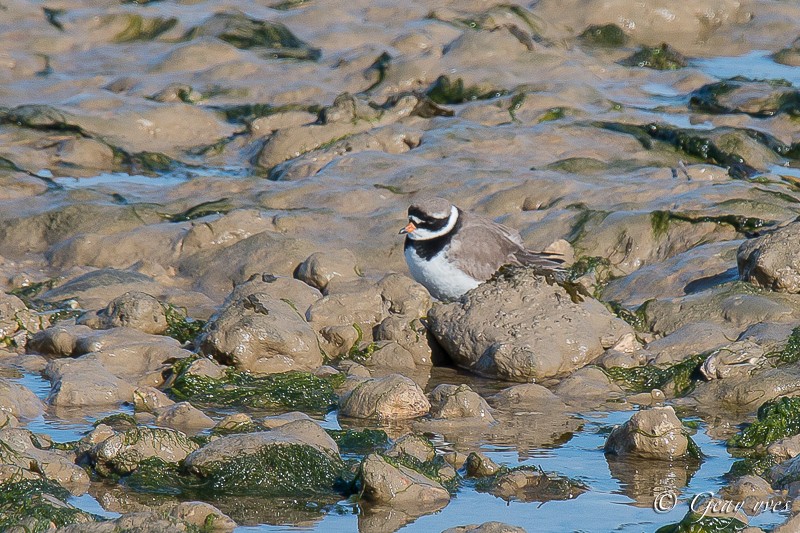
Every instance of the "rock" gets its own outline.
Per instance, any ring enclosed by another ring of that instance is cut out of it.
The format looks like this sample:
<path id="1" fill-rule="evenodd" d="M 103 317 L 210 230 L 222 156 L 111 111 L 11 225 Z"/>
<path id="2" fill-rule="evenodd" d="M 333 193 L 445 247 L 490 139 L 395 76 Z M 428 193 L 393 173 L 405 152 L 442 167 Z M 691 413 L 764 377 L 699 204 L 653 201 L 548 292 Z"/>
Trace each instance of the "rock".
<path id="1" fill-rule="evenodd" d="M 791 293 L 800 293 L 800 223 L 796 222 L 775 231 L 744 242 L 739 248 L 737 255 L 737 263 L 741 279 L 756 285 L 777 291 Z"/>
<path id="2" fill-rule="evenodd" d="M 442 533 L 526 533 L 526 530 L 523 528 L 496 521 L 489 521 L 479 525 L 475 524 L 472 524 L 450 528 L 442 531 Z"/>
<path id="3" fill-rule="evenodd" d="M 409 371 L 413 372 L 416 368 L 415 360 L 412 354 L 406 349 L 397 343 L 392 341 L 378 341 L 365 346 L 366 350 L 370 353 L 364 364 L 367 368 L 385 372 L 398 372 Z"/>
<path id="4" fill-rule="evenodd" d="M 745 475 L 738 478 L 731 484 L 723 489 L 722 493 L 726 499 L 733 499 L 737 501 L 745 501 L 747 497 L 758 501 L 766 501 L 775 493 L 767 480 L 759 476 L 751 475 Z M 752 505 L 745 505 L 746 508 L 753 509 Z"/>
<path id="5" fill-rule="evenodd" d="M 482 452 L 471 452 L 467 458 L 466 463 L 466 471 L 468 476 L 473 477 L 483 477 L 495 475 L 500 470 L 500 466 Z"/>
<path id="6" fill-rule="evenodd" d="M 433 418 L 451 419 L 456 418 L 469 418 L 471 423 L 482 423 L 489 424 L 495 421 L 489 406 L 483 398 L 466 385 L 439 384 L 430 394 L 431 403 L 432 407 L 430 413 Z"/>
<path id="7" fill-rule="evenodd" d="M 6 413 L 18 418 L 36 418 L 44 412 L 44 404 L 33 392 L 23 385 L 9 380 L 5 378 L 0 377 L 0 412 Z"/>
<path id="8" fill-rule="evenodd" d="M 606 442 L 605 447 L 605 452 L 617 455 L 631 455 L 648 459 L 671 460 L 686 456 L 688 448 L 688 439 L 684 433 L 683 427 L 671 406 L 665 407 L 655 407 L 635 413 L 628 422 L 613 429 Z"/>
<path id="9" fill-rule="evenodd" d="M 416 365 L 432 365 L 435 357 L 439 359 L 441 350 L 433 337 L 425 326 L 418 318 L 409 322 L 407 317 L 392 315 L 383 320 L 375 329 L 374 336 L 376 341 L 386 340 L 395 342 L 411 354 Z"/>
<path id="10" fill-rule="evenodd" d="M 626 334 L 632 332 L 630 326 L 612 315 L 600 302 L 590 298 L 575 304 L 559 285 L 550 285 L 542 278 L 525 269 L 515 269 L 483 284 L 462 297 L 459 301 L 434 307 L 429 314 L 431 331 L 457 365 L 482 376 L 524 382 L 566 375 L 590 362 Z"/>
<path id="11" fill-rule="evenodd" d="M 782 460 L 790 459 L 800 455 L 800 435 L 794 435 L 796 436 L 787 437 L 779 440 L 769 445 L 766 452 Z"/>
<path id="12" fill-rule="evenodd" d="M 95 170 L 111 170 L 114 164 L 114 154 L 111 148 L 107 145 L 94 139 L 86 138 L 77 138 L 63 141 L 59 144 L 57 153 L 61 164 L 65 164 L 69 166 Z"/>
<path id="13" fill-rule="evenodd" d="M 677 330 L 670 334 L 647 344 L 647 351 L 651 353 L 649 363 L 658 366 L 666 366 L 678 363 L 693 355 L 716 349 L 729 344 L 731 339 L 736 336 L 736 329 L 709 322 L 692 322 L 681 327 Z"/>
<path id="14" fill-rule="evenodd" d="M 296 420 L 269 431 L 224 436 L 212 441 L 188 456 L 185 461 L 186 468 L 192 473 L 205 479 L 219 490 L 234 494 L 255 490 L 264 495 L 280 495 L 289 496 L 308 491 L 330 491 L 343 468 L 336 444 L 317 423 L 307 420 Z"/>
<path id="15" fill-rule="evenodd" d="M 600 399 L 607 399 L 611 400 L 624 396 L 622 389 L 613 381 L 609 377 L 604 371 L 597 367 L 592 366 L 581 368 L 560 382 L 558 386 L 554 389 L 554 393 L 563 399 L 570 399 L 571 402 L 577 402 Z"/>
<path id="16" fill-rule="evenodd" d="M 0 431 L 0 446 L 3 450 L 2 457 L 2 462 L 13 479 L 46 479 L 62 485 L 75 495 L 85 494 L 89 487 L 89 476 L 82 468 L 75 464 L 74 453 L 53 449 L 52 442 L 47 441 L 28 430 L 23 428 L 3 427 Z M 0 478 L 6 477 L 4 471 Z"/>
<path id="17" fill-rule="evenodd" d="M 264 417 L 259 420 L 259 424 L 265 428 L 272 429 L 277 428 L 294 421 L 303 420 L 313 421 L 307 414 L 301 412 L 293 411 L 277 415 Z"/>
<path id="18" fill-rule="evenodd" d="M 107 305 L 109 301 L 131 291 L 135 291 L 158 294 L 163 288 L 151 277 L 135 272 L 110 268 L 102 268 L 76 277 L 59 286 L 45 292 L 38 297 L 44 301 L 57 302 L 69 299 L 74 299 L 79 303 L 81 308 L 96 309 Z"/>
<path id="19" fill-rule="evenodd" d="M 177 505 L 170 511 L 170 515 L 180 521 L 202 529 L 209 529 L 212 531 L 220 531 L 224 532 L 233 531 L 237 526 L 236 522 L 228 516 L 212 505 L 205 502 L 195 501 L 182 502 Z"/>
<path id="20" fill-rule="evenodd" d="M 737 341 L 715 351 L 708 356 L 700 368 L 700 372 L 706 380 L 721 379 L 729 378 L 733 376 L 749 376 L 752 372 L 765 363 L 765 351 L 763 347 L 752 341 Z"/>
<path id="21" fill-rule="evenodd" d="M 11 344 L 21 347 L 25 347 L 27 341 L 26 336 L 29 332 L 33 334 L 43 328 L 40 318 L 33 312 L 28 309 L 22 300 L 15 296 L 0 292 L 0 339 L 5 344 Z"/>
<path id="22" fill-rule="evenodd" d="M 207 358 L 199 358 L 188 365 L 185 371 L 187 375 L 199 376 L 206 377 L 218 380 L 224 378 L 228 367 L 218 364 L 215 360 Z"/>
<path id="23" fill-rule="evenodd" d="M 311 305 L 322 297 L 321 292 L 301 281 L 293 278 L 268 274 L 255 274 L 246 281 L 236 286 L 233 291 L 226 299 L 224 306 L 254 294 L 265 294 L 274 299 L 283 300 L 304 316 Z"/>
<path id="24" fill-rule="evenodd" d="M 139 387 L 133 390 L 133 401 L 135 412 L 141 412 L 152 413 L 161 408 L 170 406 L 176 404 L 165 393 L 153 387 Z"/>
<path id="25" fill-rule="evenodd" d="M 329 283 L 335 279 L 341 281 L 356 279 L 360 276 L 360 269 L 355 256 L 349 249 L 341 249 L 329 252 L 317 252 L 308 257 L 297 269 L 296 278 L 324 292 Z"/>
<path id="26" fill-rule="evenodd" d="M 393 314 L 414 318 L 426 316 L 432 302 L 430 295 L 424 287 L 407 276 L 392 273 L 385 276 L 377 283 L 382 298 L 386 304 L 388 311 Z"/>
<path id="27" fill-rule="evenodd" d="M 92 333 L 91 328 L 81 325 L 55 325 L 34 334 L 27 345 L 27 349 L 30 354 L 31 352 L 62 357 L 75 355 L 78 339 Z"/>
<path id="28" fill-rule="evenodd" d="M 210 320 L 199 340 L 200 349 L 202 353 L 213 357 L 224 364 L 233 365 L 238 369 L 260 374 L 278 373 L 293 370 L 313 370 L 322 365 L 323 361 L 316 335 L 311 327 L 297 311 L 284 301 L 271 298 L 267 294 L 255 293 L 229 304 Z"/>
<path id="29" fill-rule="evenodd" d="M 406 455 L 412 457 L 422 463 L 433 460 L 436 454 L 436 451 L 432 443 L 427 438 L 414 434 L 406 434 L 399 438 L 389 450 L 384 455 L 394 457 Z"/>
<path id="30" fill-rule="evenodd" d="M 181 402 L 162 407 L 155 410 L 156 419 L 155 421 L 157 425 L 173 428 L 190 433 L 195 433 L 202 430 L 214 427 L 216 423 L 207 415 L 187 402 Z"/>
<path id="31" fill-rule="evenodd" d="M 96 359 L 62 359 L 49 362 L 44 374 L 54 383 L 47 401 L 52 405 L 62 407 L 95 407 L 113 405 L 118 405 L 125 402 L 132 402 L 134 387 L 126 381 L 119 378 L 110 372 Z"/>
<path id="32" fill-rule="evenodd" d="M 699 382 L 690 396 L 705 408 L 718 408 L 722 407 L 733 408 L 741 411 L 754 410 L 765 402 L 784 395 L 797 395 L 800 391 L 800 369 L 793 365 L 788 365 L 780 368 L 769 368 L 756 371 L 749 375 L 738 375 L 729 377 L 725 379 L 717 379 L 707 382 Z"/>
<path id="33" fill-rule="evenodd" d="M 80 317 L 77 323 L 87 325 L 96 329 L 109 329 L 115 327 L 127 327 L 139 330 L 150 334 L 161 335 L 165 333 L 168 326 L 163 306 L 157 299 L 145 293 L 133 291 L 124 294 L 112 300 L 106 308 L 94 314 L 86 314 Z"/>
<path id="34" fill-rule="evenodd" d="M 527 409 L 534 409 L 552 411 L 562 411 L 566 410 L 566 406 L 561 399 L 548 389 L 540 385 L 531 383 L 529 384 L 515 385 L 504 389 L 490 398 L 494 406 L 498 408 Z"/>
<path id="35" fill-rule="evenodd" d="M 419 417 L 427 413 L 430 408 L 430 404 L 420 387 L 410 379 L 398 374 L 393 374 L 383 378 L 368 379 L 358 385 L 348 394 L 341 399 L 340 406 L 340 415 L 356 418 L 402 419 Z"/>
<path id="36" fill-rule="evenodd" d="M 222 434 L 223 433 L 232 433 L 249 432 L 250 428 L 254 427 L 253 419 L 248 415 L 244 413 L 235 413 L 225 417 L 217 423 L 212 430 L 212 433 Z"/>
<path id="37" fill-rule="evenodd" d="M 390 504 L 401 508 L 409 506 L 415 507 L 423 513 L 432 512 L 446 506 L 450 499 L 450 495 L 444 487 L 435 481 L 411 469 L 401 465 L 395 466 L 391 464 L 378 454 L 373 453 L 366 456 L 361 465 L 360 473 L 363 485 L 363 497 L 370 502 L 378 504 Z"/>
<path id="38" fill-rule="evenodd" d="M 198 445 L 187 438 L 185 434 L 171 429 L 139 426 L 122 432 L 116 432 L 110 437 L 97 444 L 89 453 L 96 470 L 103 475 L 109 475 L 113 473 L 124 475 L 136 470 L 141 461 L 151 458 L 157 458 L 168 463 L 176 463 L 186 458 L 191 453 L 198 449 Z"/>
<path id="39" fill-rule="evenodd" d="M 73 524 L 59 529 L 64 533 L 114 533 L 122 531 L 134 531 L 142 533 L 184 533 L 191 528 L 171 515 L 166 517 L 155 511 L 139 511 L 137 512 L 127 513 L 115 519 L 96 522 Z"/>
<path id="40" fill-rule="evenodd" d="M 525 502 L 563 500 L 573 499 L 588 490 L 584 485 L 565 477 L 547 473 L 537 468 L 523 468 L 506 471 L 502 471 L 492 479 L 488 487 L 488 492 L 507 501 L 515 500 Z"/>

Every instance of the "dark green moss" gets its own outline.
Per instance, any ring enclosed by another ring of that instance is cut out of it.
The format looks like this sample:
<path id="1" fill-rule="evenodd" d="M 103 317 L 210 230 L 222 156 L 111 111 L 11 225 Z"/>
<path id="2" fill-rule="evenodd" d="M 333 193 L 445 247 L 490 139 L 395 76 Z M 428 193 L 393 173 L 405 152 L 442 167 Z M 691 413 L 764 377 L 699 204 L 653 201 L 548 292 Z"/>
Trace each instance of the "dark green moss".
<path id="1" fill-rule="evenodd" d="M 200 25 L 189 31 L 184 38 L 188 40 L 204 36 L 213 36 L 230 44 L 240 49 L 252 50 L 267 58 L 286 58 L 302 60 L 318 60 L 321 56 L 321 51 L 317 48 L 313 48 L 297 37 L 285 26 L 278 22 L 250 18 L 239 12 L 233 13 L 217 13 Z"/>
<path id="2" fill-rule="evenodd" d="M 187 316 L 187 311 L 169 304 L 162 303 L 168 327 L 165 334 L 177 340 L 182 343 L 191 342 L 199 335 L 205 325 L 205 321 L 194 319 Z"/>
<path id="3" fill-rule="evenodd" d="M 207 216 L 217 214 L 224 214 L 230 211 L 234 208 L 229 198 L 222 198 L 222 199 L 204 202 L 196 205 L 182 212 L 175 214 L 161 214 L 162 218 L 171 222 L 183 222 L 193 220 Z"/>
<path id="4" fill-rule="evenodd" d="M 138 467 L 131 474 L 120 479 L 121 484 L 137 492 L 153 494 L 178 495 L 200 495 L 205 492 L 210 483 L 197 477 L 188 474 L 176 463 L 168 463 L 157 457 L 152 457 L 139 462 Z"/>
<path id="5" fill-rule="evenodd" d="M 800 91 L 794 90 L 785 90 L 792 85 L 782 80 L 754 81 L 738 77 L 735 78 L 705 85 L 691 93 L 689 105 L 691 109 L 707 113 L 720 114 L 742 113 L 761 118 L 769 117 L 783 113 L 793 116 L 800 116 Z M 752 101 L 748 101 L 748 106 L 744 107 L 727 105 L 721 102 L 721 97 L 741 89 L 750 90 L 754 86 L 759 86 L 767 91 L 775 88 L 774 94 L 766 94 L 757 108 L 752 105 Z"/>
<path id="6" fill-rule="evenodd" d="M 800 325 L 799 327 L 794 328 L 785 345 L 781 350 L 768 354 L 768 357 L 773 358 L 778 365 L 782 365 L 795 363 L 800 360 Z"/>
<path id="7" fill-rule="evenodd" d="M 607 308 L 613 312 L 618 317 L 622 319 L 633 327 L 637 331 L 643 332 L 648 330 L 647 325 L 647 321 L 643 310 L 641 306 L 633 311 L 623 307 L 621 303 L 616 301 L 611 301 L 607 302 L 604 302 Z"/>
<path id="8" fill-rule="evenodd" d="M 586 28 L 581 34 L 579 38 L 585 45 L 597 47 L 614 48 L 624 46 L 628 41 L 628 36 L 620 27 L 615 24 L 606 24 L 604 25 L 592 25 Z"/>
<path id="9" fill-rule="evenodd" d="M 759 453 L 752 453 L 740 458 L 732 464 L 731 468 L 724 476 L 726 480 L 732 481 L 746 475 L 754 475 L 763 477 L 776 465 L 780 462 L 777 457 L 771 454 L 761 452 Z"/>
<path id="10" fill-rule="evenodd" d="M 94 422 L 92 427 L 96 427 L 102 424 L 107 425 L 116 431 L 124 431 L 135 428 L 137 427 L 137 423 L 134 417 L 125 413 L 117 413 L 107 416 Z"/>
<path id="11" fill-rule="evenodd" d="M 800 434 L 800 398 L 794 397 L 781 397 L 765 403 L 758 408 L 757 420 L 729 439 L 728 446 L 744 448 L 765 447 L 782 438 Z"/>
<path id="12" fill-rule="evenodd" d="M 729 176 L 740 179 L 752 176 L 758 171 L 750 165 L 740 155 L 722 150 L 703 133 L 696 130 L 683 129 L 668 125 L 652 123 L 645 125 L 639 125 L 605 122 L 597 122 L 595 126 L 612 131 L 632 135 L 647 149 L 653 149 L 652 140 L 663 141 L 685 154 L 711 164 L 728 168 Z"/>
<path id="13" fill-rule="evenodd" d="M 700 514 L 690 512 L 678 523 L 666 525 L 659 528 L 655 533 L 735 533 L 746 529 L 748 525 L 732 517 L 714 517 L 704 516 Z"/>
<path id="14" fill-rule="evenodd" d="M 344 474 L 344 463 L 308 445 L 282 444 L 262 448 L 258 453 L 245 455 L 224 463 L 211 465 L 204 469 L 202 476 L 207 483 L 207 489 L 214 492 L 222 492 L 228 494 L 251 494 L 263 496 L 300 496 L 333 491 L 339 480 Z"/>
<path id="15" fill-rule="evenodd" d="M 606 370 L 607 374 L 625 389 L 631 392 L 648 392 L 654 389 L 663 389 L 670 386 L 676 396 L 682 396 L 688 394 L 694 387 L 699 377 L 698 369 L 709 355 L 706 353 L 695 355 L 679 363 L 663 369 L 652 365 L 630 368 L 615 367 Z"/>
<path id="16" fill-rule="evenodd" d="M 625 66 L 648 68 L 658 70 L 676 70 L 688 66 L 688 59 L 672 47 L 665 43 L 655 47 L 641 47 L 637 52 L 619 62 Z"/>
<path id="17" fill-rule="evenodd" d="M 432 101 L 438 104 L 460 104 L 468 101 L 481 100 L 495 98 L 502 96 L 509 92 L 505 90 L 488 90 L 473 86 L 465 86 L 463 79 L 458 77 L 454 82 L 447 75 L 441 75 L 427 91 L 426 94 Z"/>
<path id="18" fill-rule="evenodd" d="M 710 222 L 720 224 L 726 224 L 732 227 L 738 232 L 748 236 L 752 236 L 758 231 L 770 226 L 775 225 L 778 221 L 771 221 L 756 217 L 749 217 L 741 215 L 703 215 L 660 210 L 651 212 L 651 223 L 654 233 L 657 237 L 665 234 L 669 227 L 670 222 L 673 220 L 695 223 L 699 223 Z"/>
<path id="19" fill-rule="evenodd" d="M 367 428 L 359 431 L 351 429 L 343 430 L 325 430 L 337 444 L 342 454 L 349 454 L 364 455 L 374 451 L 385 450 L 389 445 L 389 440 L 387 434 L 382 430 L 376 430 Z"/>
<path id="20" fill-rule="evenodd" d="M 258 377 L 229 368 L 224 378 L 218 379 L 190 374 L 184 370 L 192 360 L 183 360 L 176 363 L 173 370 L 176 377 L 169 391 L 177 399 L 190 401 L 194 403 L 217 406 L 242 406 L 267 409 L 293 409 L 310 412 L 327 412 L 335 408 L 338 400 L 330 381 L 306 372 L 289 372 Z"/>
<path id="21" fill-rule="evenodd" d="M 68 491 L 55 483 L 43 480 L 22 480 L 22 481 L 0 484 L 0 531 L 7 531 L 24 520 L 26 523 L 23 530 L 33 533 L 51 531 L 52 523 L 57 527 L 63 527 L 70 524 L 96 521 L 100 518 L 65 504 L 70 495 Z M 51 498 L 60 502 L 55 502 Z"/>
<path id="22" fill-rule="evenodd" d="M 607 270 L 610 266 L 610 261 L 606 258 L 598 256 L 584 256 L 577 260 L 568 270 L 568 279 L 574 281 L 583 276 L 589 273 L 599 273 L 600 270 Z"/>
<path id="23" fill-rule="evenodd" d="M 127 27 L 116 35 L 113 40 L 119 43 L 137 41 L 143 41 L 152 40 L 173 28 L 177 25 L 178 20 L 173 17 L 166 18 L 158 17 L 144 17 L 138 14 L 130 13 L 123 15 L 127 21 Z"/>
<path id="24" fill-rule="evenodd" d="M 381 455 L 390 464 L 396 467 L 403 466 L 419 473 L 430 479 L 436 481 L 452 494 L 456 493 L 460 484 L 461 480 L 457 473 L 455 477 L 449 479 L 442 477 L 441 470 L 447 466 L 443 456 L 436 454 L 432 460 L 422 462 L 415 457 L 405 454 L 401 454 L 396 456 Z"/>

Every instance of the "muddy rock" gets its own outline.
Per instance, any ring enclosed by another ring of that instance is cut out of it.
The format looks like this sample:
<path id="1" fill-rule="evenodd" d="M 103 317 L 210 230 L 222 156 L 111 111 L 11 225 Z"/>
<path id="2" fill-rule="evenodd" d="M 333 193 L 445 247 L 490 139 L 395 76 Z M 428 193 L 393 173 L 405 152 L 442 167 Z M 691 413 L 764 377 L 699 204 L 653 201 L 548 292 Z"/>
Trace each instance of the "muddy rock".
<path id="1" fill-rule="evenodd" d="M 233 531 L 237 525 L 235 521 L 218 509 L 209 503 L 197 501 L 191 501 L 189 502 L 182 502 L 177 505 L 170 511 L 170 515 L 180 521 L 194 526 L 200 528 L 208 528 L 216 532 L 226 532 Z"/>
<path id="2" fill-rule="evenodd" d="M 4 427 L 0 432 L 0 444 L 2 444 L 2 463 L 7 466 L 16 478 L 33 479 L 47 479 L 62 485 L 76 495 L 84 494 L 89 489 L 89 476 L 82 468 L 75 464 L 75 457 L 73 453 L 54 449 L 51 442 L 38 436 L 27 429 Z"/>
<path id="3" fill-rule="evenodd" d="M 181 402 L 159 408 L 153 411 L 156 416 L 155 422 L 157 425 L 177 429 L 189 433 L 194 433 L 216 426 L 214 420 L 188 402 Z"/>
<path id="4" fill-rule="evenodd" d="M 365 367 L 381 372 L 398 372 L 409 371 L 413 372 L 416 368 L 416 363 L 412 353 L 399 344 L 393 341 L 377 341 L 366 346 L 366 350 L 371 353 L 368 358 L 364 363 Z"/>
<path id="5" fill-rule="evenodd" d="M 796 395 L 800 390 L 800 369 L 795 365 L 789 365 L 784 367 L 760 369 L 748 375 L 737 375 L 722 379 L 717 379 L 707 382 L 699 382 L 695 390 L 690 396 L 706 409 L 714 406 L 734 408 L 745 411 L 757 409 L 762 403 L 784 395 Z"/>
<path id="6" fill-rule="evenodd" d="M 418 318 L 409 322 L 407 317 L 395 315 L 388 316 L 375 328 L 374 335 L 376 341 L 394 341 L 410 353 L 416 365 L 432 365 L 435 358 L 441 358 L 441 350 L 436 341 L 425 326 Z"/>
<path id="7" fill-rule="evenodd" d="M 434 307 L 429 314 L 432 333 L 459 366 L 482 376 L 522 382 L 565 375 L 583 366 L 601 354 L 605 348 L 613 345 L 624 335 L 632 332 L 630 326 L 612 315 L 598 301 L 588 298 L 579 303 L 574 303 L 564 289 L 524 269 L 515 269 L 508 274 L 499 276 L 471 291 L 457 302 Z"/>
<path id="8" fill-rule="evenodd" d="M 363 460 L 360 473 L 364 488 L 363 497 L 368 501 L 375 504 L 388 504 L 401 507 L 412 507 L 418 509 L 420 515 L 440 509 L 449 503 L 450 496 L 447 490 L 437 482 L 411 469 L 401 465 L 395 466 L 379 455 L 374 453 L 369 455 Z"/>
<path id="9" fill-rule="evenodd" d="M 618 455 L 631 455 L 648 459 L 670 460 L 686 456 L 688 448 L 688 439 L 684 433 L 683 428 L 672 407 L 655 407 L 635 413 L 628 422 L 613 429 L 606 442 L 605 449 L 606 453 Z"/>
<path id="10" fill-rule="evenodd" d="M 114 155 L 112 149 L 107 145 L 94 139 L 82 138 L 65 140 L 59 144 L 57 153 L 59 160 L 59 164 L 87 169 L 104 170 L 110 170 L 114 162 Z"/>
<path id="11" fill-rule="evenodd" d="M 101 268 L 76 277 L 42 294 L 40 298 L 46 301 L 57 302 L 69 299 L 75 299 L 83 309 L 96 309 L 104 307 L 112 300 L 130 291 L 137 291 L 149 294 L 159 294 L 163 289 L 152 277 L 132 271 L 121 270 L 113 268 Z"/>
<path id="12" fill-rule="evenodd" d="M 284 276 L 276 276 L 269 274 L 255 274 L 246 281 L 236 286 L 226 300 L 224 306 L 257 293 L 265 294 L 274 299 L 282 300 L 291 305 L 303 316 L 311 305 L 322 297 L 321 292 L 297 279 Z"/>
<path id="13" fill-rule="evenodd" d="M 222 363 L 258 374 L 278 373 L 293 370 L 314 370 L 323 363 L 316 335 L 304 318 L 290 304 L 261 293 L 255 293 L 229 304 L 210 320 L 200 339 L 201 352 L 215 358 Z"/>
<path id="14" fill-rule="evenodd" d="M 768 453 L 777 457 L 783 460 L 790 459 L 800 455 L 800 435 L 796 435 L 791 437 L 787 437 L 779 440 L 769 445 L 767 449 Z"/>
<path id="15" fill-rule="evenodd" d="M 133 403 L 136 413 L 141 412 L 152 413 L 159 409 L 176 404 L 165 393 L 160 390 L 153 387 L 138 387 L 133 392 Z"/>
<path id="16" fill-rule="evenodd" d="M 508 501 L 514 500 L 526 502 L 544 502 L 556 500 L 566 500 L 575 498 L 588 490 L 584 485 L 565 477 L 547 473 L 537 468 L 525 468 L 502 471 L 491 480 L 488 491 L 495 496 Z"/>
<path id="17" fill-rule="evenodd" d="M 324 292 L 331 281 L 345 281 L 358 278 L 360 274 L 357 257 L 349 250 L 341 249 L 329 252 L 317 252 L 308 257 L 297 269 L 296 278 Z"/>
<path id="18" fill-rule="evenodd" d="M 6 293 L 0 292 L 0 339 L 6 344 L 10 344 L 25 348 L 26 342 L 26 337 L 29 333 L 34 334 L 44 327 L 39 317 L 27 308 L 25 304 L 17 297 Z"/>
<path id="19" fill-rule="evenodd" d="M 113 533 L 119 531 L 136 531 L 144 533 L 184 533 L 190 530 L 188 524 L 172 516 L 166 517 L 156 511 L 139 511 L 124 514 L 116 519 L 106 521 L 74 524 L 59 529 L 65 533 Z"/>
<path id="20" fill-rule="evenodd" d="M 50 362 L 44 373 L 51 381 L 53 385 L 47 401 L 52 405 L 62 407 L 94 407 L 116 405 L 132 401 L 134 386 L 110 372 L 97 359 L 61 359 Z"/>
<path id="21" fill-rule="evenodd" d="M 527 533 L 524 528 L 511 525 L 501 522 L 495 521 L 491 521 L 480 524 L 472 524 L 445 529 L 442 533 Z"/>
<path id="22" fill-rule="evenodd" d="M 428 399 L 418 385 L 408 378 L 398 374 L 393 374 L 383 378 L 368 379 L 358 384 L 350 393 L 343 396 L 340 402 L 340 415 L 356 418 L 398 419 L 414 418 L 426 414 L 431 406 Z"/>
<path id="23" fill-rule="evenodd" d="M 122 432 L 117 432 L 112 436 L 97 444 L 89 453 L 96 470 L 105 476 L 115 473 L 124 475 L 135 470 L 140 462 L 149 458 L 157 458 L 169 463 L 175 463 L 184 459 L 191 453 L 197 449 L 198 445 L 187 438 L 185 434 L 171 429 L 139 426 Z"/>
<path id="24" fill-rule="evenodd" d="M 56 325 L 38 332 L 32 336 L 27 346 L 28 353 L 37 353 L 61 357 L 70 356 L 76 353 L 77 340 L 92 333 L 92 329 L 84 325 Z"/>
<path id="25" fill-rule="evenodd" d="M 298 420 L 302 420 L 313 421 L 307 414 L 301 412 L 293 411 L 277 415 L 264 417 L 259 420 L 259 424 L 269 429 L 273 429 Z"/>
<path id="26" fill-rule="evenodd" d="M 498 408 L 529 409 L 539 409 L 551 411 L 564 411 L 566 407 L 559 397 L 549 390 L 541 385 L 532 383 L 528 384 L 515 385 L 504 389 L 490 398 L 492 405 Z"/>
<path id="27" fill-rule="evenodd" d="M 766 363 L 764 347 L 750 340 L 737 341 L 712 352 L 701 366 L 700 371 L 706 380 L 721 379 L 737 376 L 749 376 L 755 370 Z"/>
<path id="28" fill-rule="evenodd" d="M 554 390 L 555 394 L 569 403 L 588 401 L 595 401 L 599 399 L 614 399 L 625 395 L 622 390 L 601 368 L 590 366 L 578 370 L 560 382 Z"/>
<path id="29" fill-rule="evenodd" d="M 163 306 L 156 298 L 145 293 L 132 291 L 126 293 L 111 301 L 107 307 L 93 314 L 87 314 L 80 317 L 77 323 L 87 325 L 96 329 L 109 329 L 115 327 L 127 327 L 151 334 L 160 335 L 166 331 L 168 326 Z"/>
<path id="30" fill-rule="evenodd" d="M 741 279 L 762 287 L 781 292 L 800 293 L 800 223 L 793 223 L 778 230 L 756 238 L 745 241 L 739 248 L 737 255 L 737 262 Z"/>
<path id="31" fill-rule="evenodd" d="M 416 434 L 410 433 L 399 438 L 385 454 L 386 456 L 395 457 L 406 455 L 412 457 L 422 463 L 432 460 L 436 456 L 436 451 L 430 440 Z"/>
<path id="32" fill-rule="evenodd" d="M 431 297 L 423 286 L 406 276 L 398 274 L 387 274 L 377 283 L 381 296 L 385 303 L 389 313 L 406 317 L 415 318 L 421 317 L 426 315 L 431 306 Z"/>
<path id="33" fill-rule="evenodd" d="M 730 340 L 736 336 L 738 330 L 723 325 L 707 322 L 697 322 L 687 324 L 674 332 L 666 336 L 648 343 L 646 347 L 650 354 L 649 363 L 658 366 L 667 366 L 680 362 L 693 355 L 720 348 L 730 343 Z"/>
<path id="34" fill-rule="evenodd" d="M 491 413 L 491 409 L 483 398 L 466 385 L 458 385 L 440 384 L 430 394 L 431 406 L 431 417 L 436 418 L 450 419 L 465 418 L 478 423 L 491 423 L 495 421 Z"/>
<path id="35" fill-rule="evenodd" d="M 466 463 L 466 471 L 468 476 L 473 477 L 483 477 L 495 475 L 500 470 L 500 466 L 487 456 L 481 452 L 471 452 L 467 458 Z"/>
<path id="36" fill-rule="evenodd" d="M 0 411 L 11 415 L 18 418 L 34 418 L 42 414 L 44 410 L 44 405 L 32 391 L 23 385 L 9 380 L 5 378 L 0 378 Z"/>
<path id="37" fill-rule="evenodd" d="M 233 493 L 252 490 L 265 491 L 272 494 L 292 495 L 301 490 L 331 490 L 342 468 L 337 445 L 319 425 L 309 420 L 296 420 L 269 431 L 225 436 L 215 440 L 189 455 L 185 461 L 186 468 L 192 473 L 208 480 L 221 490 Z"/>

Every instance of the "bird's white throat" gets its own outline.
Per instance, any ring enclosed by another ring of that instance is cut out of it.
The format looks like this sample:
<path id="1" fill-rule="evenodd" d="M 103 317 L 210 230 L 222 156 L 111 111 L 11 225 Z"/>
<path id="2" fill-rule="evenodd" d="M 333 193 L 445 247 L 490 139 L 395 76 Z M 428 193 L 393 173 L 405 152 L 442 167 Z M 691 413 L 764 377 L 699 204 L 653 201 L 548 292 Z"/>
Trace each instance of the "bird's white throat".
<path id="1" fill-rule="evenodd" d="M 411 240 L 428 240 L 440 237 L 450 232 L 455 226 L 458 220 L 459 215 L 458 210 L 455 206 L 451 206 L 450 214 L 446 225 L 442 228 L 436 231 L 433 231 L 418 227 L 412 232 L 407 235 Z M 412 222 L 416 223 L 418 222 L 413 219 L 417 217 L 412 217 Z"/>

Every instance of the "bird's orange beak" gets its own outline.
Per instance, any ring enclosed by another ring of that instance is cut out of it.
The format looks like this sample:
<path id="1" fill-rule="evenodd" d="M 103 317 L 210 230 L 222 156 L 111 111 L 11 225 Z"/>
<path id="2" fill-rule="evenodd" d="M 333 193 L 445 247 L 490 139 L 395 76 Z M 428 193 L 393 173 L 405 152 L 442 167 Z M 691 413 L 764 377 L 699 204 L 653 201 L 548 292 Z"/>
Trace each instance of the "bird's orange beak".
<path id="1" fill-rule="evenodd" d="M 406 227 L 399 231 L 399 234 L 407 234 L 412 233 L 417 229 L 413 222 L 409 222 Z"/>

